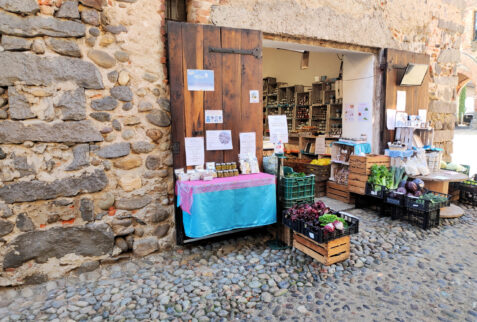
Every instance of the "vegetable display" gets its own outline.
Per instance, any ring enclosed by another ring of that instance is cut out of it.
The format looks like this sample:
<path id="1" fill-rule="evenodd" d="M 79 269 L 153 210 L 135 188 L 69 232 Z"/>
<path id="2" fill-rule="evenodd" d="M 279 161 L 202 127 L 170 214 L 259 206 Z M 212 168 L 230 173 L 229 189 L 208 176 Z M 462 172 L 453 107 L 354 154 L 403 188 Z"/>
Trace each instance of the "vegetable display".
<path id="1" fill-rule="evenodd" d="M 331 159 L 327 158 L 322 158 L 320 159 L 315 159 L 310 162 L 310 164 L 323 166 L 330 165 L 331 163 Z"/>
<path id="2" fill-rule="evenodd" d="M 298 178 L 305 177 L 306 175 L 306 174 L 302 172 L 298 173 L 297 172 L 293 172 L 288 174 L 284 177 L 289 178 Z"/>
<path id="3" fill-rule="evenodd" d="M 344 219 L 334 214 L 328 213 L 331 211 L 322 201 L 318 201 L 312 204 L 301 204 L 295 205 L 289 209 L 288 208 L 287 214 L 292 221 L 296 221 L 301 220 L 306 225 L 314 230 L 322 229 L 328 232 L 333 232 L 336 230 L 343 230 L 349 226 Z"/>
<path id="4" fill-rule="evenodd" d="M 399 187 L 403 187 L 407 179 L 404 168 L 398 167 L 391 167 L 391 170 L 388 170 L 386 166 L 371 165 L 371 174 L 368 179 L 368 182 L 378 186 L 375 187 L 375 191 L 380 191 L 381 187 L 379 186 L 384 186 L 390 190 L 394 190 Z"/>

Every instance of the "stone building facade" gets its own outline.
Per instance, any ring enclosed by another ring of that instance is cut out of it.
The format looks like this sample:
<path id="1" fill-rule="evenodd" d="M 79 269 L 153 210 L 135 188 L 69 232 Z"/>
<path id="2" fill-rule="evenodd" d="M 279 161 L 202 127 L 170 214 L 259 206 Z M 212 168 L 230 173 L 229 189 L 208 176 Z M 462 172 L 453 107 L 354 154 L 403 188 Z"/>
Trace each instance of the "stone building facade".
<path id="1" fill-rule="evenodd" d="M 100 264 L 133 255 L 142 256 L 174 245 L 173 182 L 166 47 L 165 0 L 0 0 L 0 286 L 39 282 L 60 276 L 74 269 L 91 270 Z M 465 2 L 457 0 L 403 1 L 319 0 L 188 0 L 187 5 L 188 21 L 262 30 L 265 36 L 281 35 L 308 40 L 322 40 L 341 45 L 357 45 L 375 48 L 393 48 L 429 54 L 431 58 L 431 76 L 429 117 L 434 123 L 438 145 L 446 148 L 447 160 L 452 149 L 457 78 L 456 70 L 463 27 L 461 23 Z"/>

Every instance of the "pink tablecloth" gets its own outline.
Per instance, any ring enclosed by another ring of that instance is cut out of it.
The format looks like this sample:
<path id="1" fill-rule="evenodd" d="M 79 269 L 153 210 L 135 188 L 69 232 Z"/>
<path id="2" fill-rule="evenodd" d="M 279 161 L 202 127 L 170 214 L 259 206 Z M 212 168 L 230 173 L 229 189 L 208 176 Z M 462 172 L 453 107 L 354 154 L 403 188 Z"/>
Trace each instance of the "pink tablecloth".
<path id="1" fill-rule="evenodd" d="M 263 173 L 257 173 L 259 174 L 242 175 L 224 178 L 217 178 L 210 181 L 204 181 L 200 180 L 196 181 L 176 181 L 176 193 L 179 198 L 180 205 L 182 210 L 190 214 L 190 209 L 193 202 L 193 195 L 195 194 L 209 192 L 238 189 L 267 185 L 271 184 L 275 184 L 275 176 Z"/>

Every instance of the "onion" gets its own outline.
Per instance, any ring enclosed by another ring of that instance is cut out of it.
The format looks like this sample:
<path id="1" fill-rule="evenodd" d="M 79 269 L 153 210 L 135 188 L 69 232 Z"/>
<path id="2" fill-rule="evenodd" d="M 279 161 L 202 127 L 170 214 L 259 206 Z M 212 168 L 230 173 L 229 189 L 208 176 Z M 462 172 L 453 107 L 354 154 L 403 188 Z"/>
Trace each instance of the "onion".
<path id="1" fill-rule="evenodd" d="M 342 222 L 338 220 L 336 220 L 331 224 L 333 224 L 335 228 L 339 230 L 343 230 L 344 228 L 344 226 Z"/>
<path id="2" fill-rule="evenodd" d="M 332 224 L 334 223 L 329 223 L 324 226 L 324 230 L 328 232 L 334 232 L 335 228 L 336 227 Z"/>

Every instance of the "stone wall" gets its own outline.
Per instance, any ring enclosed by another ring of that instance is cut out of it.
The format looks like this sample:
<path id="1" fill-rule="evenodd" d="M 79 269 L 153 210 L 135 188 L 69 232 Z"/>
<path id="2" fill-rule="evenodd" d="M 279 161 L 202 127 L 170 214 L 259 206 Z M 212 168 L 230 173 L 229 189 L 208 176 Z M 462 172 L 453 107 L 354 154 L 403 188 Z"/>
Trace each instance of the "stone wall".
<path id="1" fill-rule="evenodd" d="M 427 54 L 431 57 L 431 72 L 429 117 L 436 130 L 437 146 L 445 148 L 446 152 L 444 159 L 449 160 L 452 152 L 452 143 L 454 126 L 457 79 L 456 66 L 460 59 L 461 36 L 464 30 L 462 15 L 466 5 L 466 0 L 434 0 L 426 1 L 404 0 L 397 1 L 383 0 L 360 1 L 356 0 L 314 0 L 310 1 L 298 0 L 188 0 L 188 18 L 192 22 L 207 22 L 216 25 L 243 28 L 259 29 L 265 33 L 277 35 L 286 35 L 380 48 L 392 48 Z"/>
<path id="2" fill-rule="evenodd" d="M 0 286 L 40 282 L 78 268 L 82 270 L 94 269 L 102 262 L 132 255 L 143 256 L 154 251 L 173 245 L 173 206 L 172 155 L 170 151 L 170 120 L 164 44 L 164 2 L 157 0 L 0 0 L 0 264 Z"/>

